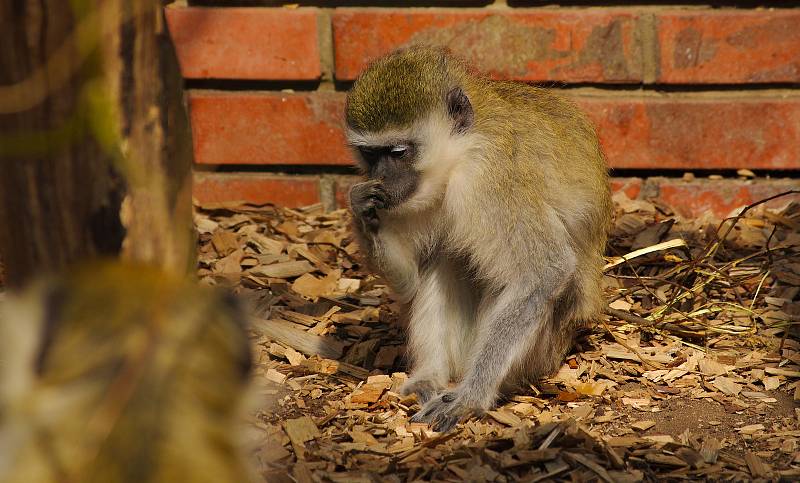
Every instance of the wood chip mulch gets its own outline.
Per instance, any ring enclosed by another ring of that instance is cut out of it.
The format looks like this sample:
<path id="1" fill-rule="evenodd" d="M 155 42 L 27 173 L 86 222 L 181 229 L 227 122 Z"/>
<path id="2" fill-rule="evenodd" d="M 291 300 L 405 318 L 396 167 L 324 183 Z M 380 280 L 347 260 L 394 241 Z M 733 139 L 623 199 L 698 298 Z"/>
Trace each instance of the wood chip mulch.
<path id="1" fill-rule="evenodd" d="M 383 281 L 363 269 L 348 229 L 348 215 L 342 210 L 326 214 L 318 205 L 299 210 L 268 206 L 224 205 L 199 207 L 195 220 L 200 233 L 199 274 L 205 283 L 233 286 L 250 305 L 256 364 L 255 385 L 263 403 L 252 423 L 251 440 L 260 473 L 267 481 L 576 481 L 620 482 L 677 480 L 796 481 L 800 478 L 800 345 L 796 337 L 800 315 L 800 204 L 788 197 L 780 209 L 758 204 L 724 222 L 709 217 L 683 221 L 664 206 L 616 195 L 616 222 L 610 239 L 605 284 L 610 307 L 607 315 L 579 337 L 574 350 L 556 375 L 506 399 L 482 418 L 472 418 L 447 434 L 408 421 L 419 408 L 413 396 L 404 398 L 396 392 L 406 377 L 402 307 L 394 300 Z"/>

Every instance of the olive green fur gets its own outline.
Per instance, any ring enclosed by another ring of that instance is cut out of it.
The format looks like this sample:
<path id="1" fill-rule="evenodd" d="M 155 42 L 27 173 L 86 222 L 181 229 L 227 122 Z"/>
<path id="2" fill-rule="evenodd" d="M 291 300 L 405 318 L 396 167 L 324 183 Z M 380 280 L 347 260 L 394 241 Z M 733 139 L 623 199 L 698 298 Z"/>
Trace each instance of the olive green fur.
<path id="1" fill-rule="evenodd" d="M 346 107 L 346 120 L 349 127 L 360 132 L 378 132 L 393 128 L 405 128 L 435 109 L 443 107 L 446 94 L 449 89 L 459 84 L 464 76 L 453 74 L 464 70 L 461 62 L 452 57 L 443 49 L 419 47 L 409 47 L 375 61 L 362 73 L 347 96 Z"/>

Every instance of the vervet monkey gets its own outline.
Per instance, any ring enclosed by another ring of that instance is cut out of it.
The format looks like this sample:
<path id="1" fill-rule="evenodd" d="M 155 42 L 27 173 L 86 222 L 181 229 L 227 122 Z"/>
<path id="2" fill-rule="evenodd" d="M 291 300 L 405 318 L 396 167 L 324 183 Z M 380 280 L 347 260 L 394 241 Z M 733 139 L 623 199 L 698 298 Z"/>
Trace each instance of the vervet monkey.
<path id="1" fill-rule="evenodd" d="M 7 483 L 77 482 L 250 482 L 250 469 L 238 445 L 240 413 L 251 362 L 244 318 L 230 296 L 181 278 L 163 274 L 155 269 L 112 263 L 98 263 L 42 282 L 6 302 L 0 320 L 0 481 Z"/>
<path id="2" fill-rule="evenodd" d="M 573 103 L 549 91 L 518 83 L 489 80 L 440 48 L 409 47 L 373 62 L 354 83 L 346 102 L 347 138 L 367 179 L 351 188 L 350 199 L 357 238 L 369 264 L 383 275 L 399 297 L 410 303 L 409 345 L 413 369 L 403 392 L 416 393 L 423 406 L 413 420 L 431 423 L 436 430 L 448 430 L 468 413 L 479 413 L 493 406 L 501 391 L 525 381 L 550 375 L 557 369 L 571 345 L 575 329 L 599 314 L 604 304 L 600 283 L 603 253 L 612 211 L 607 171 L 593 126 Z M 447 383 L 455 378 L 461 381 L 454 390 L 447 390 Z"/>

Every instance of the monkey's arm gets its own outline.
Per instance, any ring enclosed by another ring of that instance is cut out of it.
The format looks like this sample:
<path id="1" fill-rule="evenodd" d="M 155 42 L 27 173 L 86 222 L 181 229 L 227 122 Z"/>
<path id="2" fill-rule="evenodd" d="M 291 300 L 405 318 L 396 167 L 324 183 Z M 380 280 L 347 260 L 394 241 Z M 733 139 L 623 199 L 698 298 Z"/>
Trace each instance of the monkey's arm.
<path id="1" fill-rule="evenodd" d="M 446 387 L 451 378 L 460 376 L 460 373 L 454 373 L 453 368 L 463 368 L 467 357 L 468 341 L 472 336 L 475 326 L 475 316 L 477 297 L 472 291 L 463 267 L 443 256 L 439 256 L 429 264 L 421 274 L 420 285 L 411 307 L 411 315 L 409 325 L 409 349 L 412 361 L 412 371 L 410 379 L 401 389 L 402 394 L 416 393 L 418 401 L 423 404 Z"/>
<path id="2" fill-rule="evenodd" d="M 436 431 L 447 431 L 470 413 L 480 413 L 491 408 L 495 402 L 502 384 L 512 372 L 527 364 L 534 367 L 526 367 L 526 372 L 549 372 L 560 353 L 553 339 L 553 316 L 556 303 L 572 286 L 574 267 L 566 258 L 562 258 L 566 263 L 549 265 L 549 269 L 540 273 L 537 283 L 524 282 L 525 278 L 514 281 L 503 289 L 492 303 L 478 314 L 478 334 L 474 351 L 470 356 L 470 361 L 464 378 L 454 391 L 441 394 L 432 399 L 414 416 L 413 421 L 430 423 Z"/>
<path id="3" fill-rule="evenodd" d="M 350 192 L 350 199 L 354 230 L 360 249 L 370 267 L 379 272 L 386 280 L 403 302 L 410 301 L 416 292 L 420 282 L 417 257 L 408 244 L 403 242 L 402 235 L 394 232 L 381 218 L 386 216 L 387 198 L 381 182 L 377 180 L 370 180 L 353 185 Z"/>

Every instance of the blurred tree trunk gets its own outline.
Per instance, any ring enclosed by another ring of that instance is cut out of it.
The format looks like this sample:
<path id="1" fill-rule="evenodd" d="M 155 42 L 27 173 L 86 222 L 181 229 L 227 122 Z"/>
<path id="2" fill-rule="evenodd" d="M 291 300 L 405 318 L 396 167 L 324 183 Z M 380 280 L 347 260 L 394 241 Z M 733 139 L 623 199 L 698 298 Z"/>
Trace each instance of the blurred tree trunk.
<path id="1" fill-rule="evenodd" d="M 0 255 L 4 260 L 7 283 L 16 287 L 34 275 L 100 255 L 119 256 L 185 272 L 193 266 L 194 242 L 191 215 L 191 145 L 178 65 L 165 27 L 161 0 L 98 0 L 53 1 L 0 0 Z"/>

